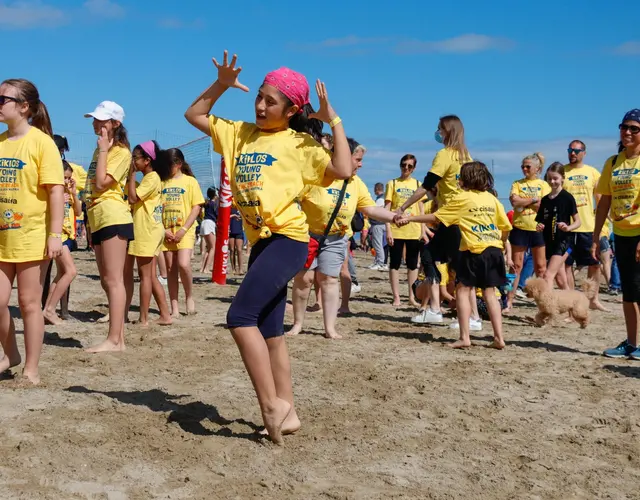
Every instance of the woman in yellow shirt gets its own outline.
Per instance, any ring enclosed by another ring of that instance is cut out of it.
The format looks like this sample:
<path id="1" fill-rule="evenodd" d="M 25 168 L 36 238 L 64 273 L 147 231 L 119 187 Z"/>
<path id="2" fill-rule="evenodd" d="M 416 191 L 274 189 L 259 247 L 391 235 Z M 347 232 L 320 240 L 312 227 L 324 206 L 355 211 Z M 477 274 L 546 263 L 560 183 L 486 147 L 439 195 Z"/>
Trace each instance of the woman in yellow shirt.
<path id="1" fill-rule="evenodd" d="M 179 292 L 179 275 L 185 292 L 187 314 L 195 314 L 195 304 L 192 294 L 193 282 L 191 266 L 191 259 L 195 242 L 196 220 L 205 201 L 200 187 L 182 153 L 179 149 L 173 148 L 163 152 L 171 166 L 170 176 L 162 185 L 163 224 L 165 229 L 165 233 L 163 249 L 167 265 L 169 293 L 172 317 L 176 318 L 180 317 L 178 296 Z"/>
<path id="2" fill-rule="evenodd" d="M 85 114 L 85 118 L 93 118 L 93 128 L 98 140 L 88 172 L 84 193 L 84 198 L 87 208 L 88 222 L 91 232 L 91 244 L 94 249 L 102 286 L 107 295 L 109 307 L 109 330 L 105 341 L 86 350 L 93 353 L 125 350 L 124 327 L 126 300 L 126 289 L 124 281 L 124 273 L 128 242 L 134 239 L 132 215 L 128 204 L 124 198 L 124 190 L 131 163 L 130 144 L 123 124 L 124 110 L 116 102 L 104 101 L 98 105 L 92 113 Z"/>
<path id="3" fill-rule="evenodd" d="M 539 175 L 543 169 L 545 160 L 543 154 L 538 152 L 524 157 L 522 161 L 521 168 L 525 177 L 513 182 L 509 199 L 514 209 L 513 222 L 513 229 L 509 236 L 509 241 L 512 247 L 512 258 L 514 267 L 515 277 L 512 288 L 507 297 L 507 307 L 503 310 L 503 314 L 508 313 L 513 305 L 513 301 L 518 285 L 523 266 L 525 253 L 530 247 L 533 260 L 535 275 L 541 277 L 545 274 L 546 266 L 545 241 L 541 232 L 536 231 L 536 215 L 540 206 L 541 199 L 552 191 L 545 179 L 540 179 Z"/>
<path id="4" fill-rule="evenodd" d="M 226 50 L 222 64 L 213 61 L 218 69 L 218 79 L 198 97 L 185 114 L 188 121 L 201 131 L 210 135 L 216 152 L 223 155 L 228 169 L 233 197 L 243 217 L 247 237 L 252 247 L 247 274 L 239 288 L 227 315 L 227 322 L 254 386 L 267 432 L 274 442 L 282 444 L 282 435 L 299 430 L 300 422 L 294 409 L 289 357 L 284 339 L 284 317 L 288 283 L 303 266 L 308 254 L 309 227 L 296 199 L 306 184 L 329 185 L 335 179 L 347 179 L 352 173 L 351 155 L 341 121 L 330 105 L 324 84 L 318 81 L 316 85 L 321 108 L 315 113 L 309 102 L 309 86 L 304 76 L 285 67 L 268 73 L 258 91 L 254 104 L 256 123 L 230 121 L 208 114 L 212 106 L 228 88 L 249 89 L 237 81 L 241 69 L 236 67 L 236 55 L 229 64 Z M 334 137 L 334 157 L 319 144 L 322 122 L 331 124 Z"/>
<path id="5" fill-rule="evenodd" d="M 26 355 L 23 376 L 34 385 L 40 382 L 38 367 L 44 336 L 44 320 L 41 304 L 43 280 L 50 259 L 58 257 L 61 253 L 64 210 L 64 187 L 62 161 L 52 137 L 51 125 L 46 107 L 33 83 L 23 79 L 10 79 L 0 83 L 0 122 L 8 127 L 0 136 L 0 219 L 0 343 L 3 349 L 3 356 L 0 360 L 0 373 L 20 364 L 22 360 L 16 344 L 15 326 L 8 307 L 13 284 L 16 277 L 21 314 L 24 322 L 24 339 Z"/>
<path id="6" fill-rule="evenodd" d="M 133 216 L 134 232 L 137 236 L 130 244 L 128 250 L 127 274 L 126 278 L 129 283 L 129 289 L 133 290 L 133 269 L 135 260 L 140 278 L 140 313 L 138 323 L 143 326 L 148 326 L 148 315 L 152 293 L 158 307 L 160 315 L 157 324 L 169 326 L 172 322 L 163 286 L 159 282 L 156 272 L 156 258 L 161 250 L 165 232 L 162 220 L 162 181 L 169 179 L 170 165 L 167 160 L 162 161 L 160 148 L 155 141 L 148 141 L 134 147 L 132 154 L 133 166 L 130 170 L 128 181 L 128 202 L 133 206 Z M 135 172 L 141 172 L 143 176 L 142 181 L 136 186 Z"/>
<path id="7" fill-rule="evenodd" d="M 605 164 L 595 192 L 602 196 L 597 206 L 594 231 L 592 237 L 592 257 L 596 259 L 601 231 L 609 213 L 613 221 L 614 247 L 621 280 L 623 311 L 626 327 L 626 339 L 616 347 L 606 349 L 603 354 L 612 358 L 628 358 L 640 361 L 640 351 L 638 335 L 638 305 L 640 301 L 640 126 L 640 109 L 633 109 L 626 113 L 619 126 L 621 146 L 619 153 L 609 158 Z"/>
<path id="8" fill-rule="evenodd" d="M 57 273 L 49 288 L 43 312 L 45 320 L 54 325 L 62 324 L 66 313 L 68 317 L 68 293 L 70 285 L 77 275 L 76 267 L 71 253 L 76 236 L 76 217 L 82 210 L 82 204 L 78 197 L 77 189 L 71 165 L 63 159 L 65 188 L 64 199 L 64 218 L 62 236 L 63 249 L 60 255 L 55 260 Z M 61 306 L 62 318 L 57 315 L 55 310 L 57 303 L 65 299 Z"/>
<path id="9" fill-rule="evenodd" d="M 327 228 L 345 181 L 336 180 L 329 187 L 307 186 L 300 197 L 300 204 L 307 217 L 311 238 L 321 243 L 309 268 L 301 270 L 294 279 L 292 294 L 293 301 L 294 325 L 286 335 L 296 335 L 301 332 L 307 304 L 312 286 L 316 277 L 320 283 L 323 317 L 325 329 L 325 337 L 334 339 L 343 338 L 336 332 L 336 324 L 340 295 L 339 276 L 346 263 L 349 239 L 353 234 L 350 223 L 357 210 L 368 217 L 390 223 L 403 217 L 375 204 L 364 182 L 356 175 L 362 164 L 364 150 L 357 141 L 348 138 L 349 147 L 352 152 L 352 176 L 348 182 L 341 206 L 328 232 Z"/>

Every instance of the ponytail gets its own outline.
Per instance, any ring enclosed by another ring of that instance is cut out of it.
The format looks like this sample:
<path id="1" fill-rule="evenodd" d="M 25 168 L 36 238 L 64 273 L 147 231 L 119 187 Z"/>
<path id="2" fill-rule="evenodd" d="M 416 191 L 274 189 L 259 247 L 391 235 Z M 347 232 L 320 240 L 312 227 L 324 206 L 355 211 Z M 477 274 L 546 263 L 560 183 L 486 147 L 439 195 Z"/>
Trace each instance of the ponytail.
<path id="1" fill-rule="evenodd" d="M 45 105 L 42 101 L 38 100 L 35 113 L 31 117 L 30 121 L 32 126 L 36 127 L 46 134 L 52 137 L 53 135 L 52 127 L 48 111 Z"/>
<path id="2" fill-rule="evenodd" d="M 131 149 L 127 131 L 123 124 L 112 119 L 115 123 L 119 123 L 120 126 L 114 127 L 113 134 L 114 134 L 113 139 L 113 147 L 118 146 L 123 147 L 129 150 Z"/>
<path id="3" fill-rule="evenodd" d="M 307 104 L 302 107 L 302 112 L 298 113 L 291 118 L 289 122 L 289 128 L 297 132 L 307 133 L 313 137 L 317 142 L 321 142 L 322 136 L 323 122 L 314 118 L 309 118 L 309 115 L 315 112 L 311 104 Z M 289 106 L 293 106 L 293 103 L 287 98 Z"/>
<path id="4" fill-rule="evenodd" d="M 182 173 L 188 176 L 196 178 L 189 164 L 185 161 L 183 161 L 182 164 L 181 169 Z"/>

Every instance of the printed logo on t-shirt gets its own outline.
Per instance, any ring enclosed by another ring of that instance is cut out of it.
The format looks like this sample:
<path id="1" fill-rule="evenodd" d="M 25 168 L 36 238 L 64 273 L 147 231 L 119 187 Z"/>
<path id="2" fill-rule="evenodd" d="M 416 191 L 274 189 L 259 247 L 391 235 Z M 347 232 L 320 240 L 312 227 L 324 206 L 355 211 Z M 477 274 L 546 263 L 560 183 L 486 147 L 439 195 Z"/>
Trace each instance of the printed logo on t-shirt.
<path id="1" fill-rule="evenodd" d="M 23 170 L 26 164 L 24 161 L 16 158 L 0 158 L 0 203 L 6 204 L 17 205 L 18 201 L 15 197 L 20 188 L 18 181 L 18 171 Z M 19 229 L 22 227 L 23 213 L 11 209 L 7 209 L 1 214 L 0 223 L 0 230 Z"/>
<path id="2" fill-rule="evenodd" d="M 261 171 L 263 167 L 272 166 L 278 159 L 267 153 L 243 153 L 236 158 L 235 181 L 239 191 L 261 190 L 263 186 L 263 177 Z"/>

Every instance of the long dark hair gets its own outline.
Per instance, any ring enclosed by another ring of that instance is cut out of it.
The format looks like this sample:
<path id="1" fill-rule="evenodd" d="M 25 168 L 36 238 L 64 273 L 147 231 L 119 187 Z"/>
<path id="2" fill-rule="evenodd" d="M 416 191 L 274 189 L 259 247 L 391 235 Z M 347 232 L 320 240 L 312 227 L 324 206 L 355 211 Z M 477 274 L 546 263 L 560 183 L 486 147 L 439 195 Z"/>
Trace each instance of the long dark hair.
<path id="1" fill-rule="evenodd" d="M 24 79 L 7 79 L 1 83 L 14 87 L 18 92 L 18 96 L 19 102 L 26 102 L 29 107 L 29 112 L 28 119 L 29 123 L 51 137 L 53 136 L 52 127 L 47 108 L 44 103 L 40 100 L 39 92 L 34 84 L 28 80 Z"/>
<path id="2" fill-rule="evenodd" d="M 177 164 L 181 164 L 181 172 L 184 174 L 195 178 L 195 177 L 190 166 L 186 161 L 183 153 L 180 149 L 176 148 L 170 148 L 162 151 L 162 155 L 168 163 L 170 167 Z"/>
<path id="3" fill-rule="evenodd" d="M 130 150 L 130 143 L 128 137 L 128 133 L 126 129 L 122 123 L 114 120 L 110 120 L 114 123 L 113 135 L 114 133 L 113 140 L 113 147 L 118 146 L 124 147 Z M 114 126 L 117 122 L 118 126 Z"/>
<path id="4" fill-rule="evenodd" d="M 158 142 L 152 139 L 156 159 L 154 160 L 140 145 L 136 145 L 133 150 L 136 154 L 140 154 L 144 159 L 149 159 L 153 171 L 157 173 L 161 180 L 161 181 L 165 181 L 170 178 L 171 166 L 166 155 L 161 154 L 163 152 Z"/>
<path id="5" fill-rule="evenodd" d="M 295 114 L 289 121 L 289 128 L 297 132 L 303 132 L 309 134 L 318 142 L 320 142 L 322 138 L 323 122 L 314 118 L 309 118 L 309 115 L 315 112 L 311 104 L 307 104 L 302 107 L 302 112 Z M 295 104 L 287 97 L 281 93 L 285 100 L 288 108 Z"/>

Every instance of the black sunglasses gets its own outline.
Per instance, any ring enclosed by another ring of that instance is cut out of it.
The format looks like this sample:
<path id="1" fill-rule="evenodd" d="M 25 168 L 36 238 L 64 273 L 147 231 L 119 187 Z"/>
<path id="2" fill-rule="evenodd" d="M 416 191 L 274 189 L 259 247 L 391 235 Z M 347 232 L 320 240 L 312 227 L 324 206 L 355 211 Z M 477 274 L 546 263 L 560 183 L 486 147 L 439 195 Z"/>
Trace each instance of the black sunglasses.
<path id="1" fill-rule="evenodd" d="M 401 164 L 401 168 L 403 168 L 409 169 L 416 168 L 414 167 L 416 166 L 411 163 L 403 163 Z"/>
<path id="2" fill-rule="evenodd" d="M 628 131 L 633 135 L 640 133 L 640 127 L 633 125 L 620 124 L 619 127 L 620 131 Z"/>
<path id="3" fill-rule="evenodd" d="M 569 154 L 573 153 L 577 154 L 576 155 L 581 153 L 585 151 L 584 149 L 578 148 L 568 148 L 567 151 Z"/>
<path id="4" fill-rule="evenodd" d="M 17 98 L 12 97 L 3 95 L 0 95 L 0 106 L 4 105 L 5 104 L 10 101 L 18 103 L 22 101 L 21 100 Z"/>
<path id="5" fill-rule="evenodd" d="M 531 167 L 531 165 L 529 165 L 523 164 L 522 166 L 521 164 L 521 169 L 530 169 Z"/>

